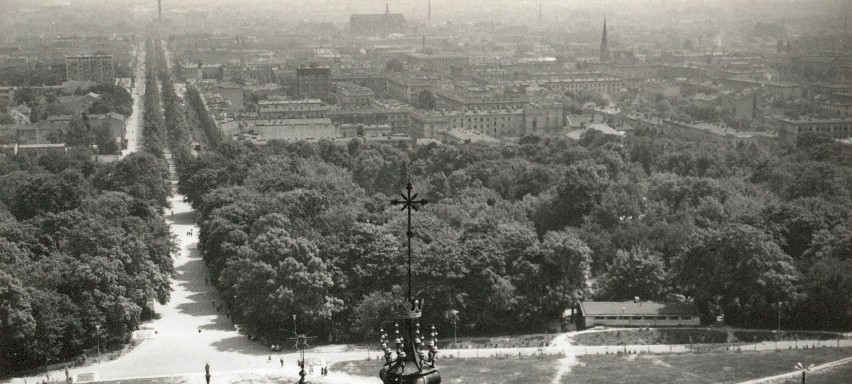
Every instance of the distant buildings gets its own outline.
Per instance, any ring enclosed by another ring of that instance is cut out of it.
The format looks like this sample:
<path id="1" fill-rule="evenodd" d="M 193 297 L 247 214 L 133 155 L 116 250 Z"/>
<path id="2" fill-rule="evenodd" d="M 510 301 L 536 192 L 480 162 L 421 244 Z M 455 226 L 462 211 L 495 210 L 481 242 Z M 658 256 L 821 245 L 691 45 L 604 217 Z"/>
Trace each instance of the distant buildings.
<path id="1" fill-rule="evenodd" d="M 241 130 L 243 137 L 252 141 L 259 141 L 259 145 L 268 140 L 303 141 L 316 141 L 324 139 L 334 139 L 339 136 L 338 129 L 334 126 L 329 118 L 308 118 L 300 119 L 268 119 L 246 120 L 241 123 Z"/>
<path id="2" fill-rule="evenodd" d="M 790 119 L 786 119 L 780 120 L 779 133 L 779 137 L 785 144 L 795 145 L 799 135 L 808 132 L 819 132 L 826 133 L 837 139 L 847 139 L 852 137 L 852 118 L 841 118 L 817 119 L 807 118 L 794 120 Z"/>
<path id="3" fill-rule="evenodd" d="M 378 35 L 382 36 L 394 33 L 401 33 L 407 31 L 407 22 L 405 17 L 401 14 L 391 14 L 387 6 L 385 14 L 353 14 L 350 18 L 350 32 L 356 36 L 374 36 Z"/>
<path id="4" fill-rule="evenodd" d="M 223 67 L 222 74 L 222 79 L 226 81 L 240 81 L 246 83 L 256 83 L 260 84 L 269 83 L 273 83 L 277 81 L 276 71 L 279 69 L 276 65 L 266 64 L 249 64 L 251 65 L 227 66 Z"/>
<path id="5" fill-rule="evenodd" d="M 331 91 L 331 71 L 329 67 L 320 66 L 313 64 L 307 67 L 299 67 L 296 72 L 298 91 L 299 98 L 305 98 L 324 99 L 328 98 Z"/>
<path id="6" fill-rule="evenodd" d="M 848 118 L 852 117 L 852 100 L 843 101 L 841 100 L 833 101 L 835 100 L 822 100 L 816 102 L 819 107 L 825 114 L 834 118 Z"/>
<path id="7" fill-rule="evenodd" d="M 94 55 L 92 56 L 70 56 L 65 58 L 66 70 L 66 79 L 70 81 L 91 81 L 97 83 L 104 83 L 113 84 L 115 77 L 115 72 L 113 64 L 113 56 L 109 55 Z"/>
<path id="8" fill-rule="evenodd" d="M 346 82 L 341 82 L 339 83 L 334 83 L 334 97 L 338 106 L 342 109 L 364 109 L 372 107 L 372 100 L 375 96 L 375 93 L 369 88 Z"/>
<path id="9" fill-rule="evenodd" d="M 466 109 L 429 111 L 419 110 L 412 112 L 410 118 L 410 136 L 418 139 L 425 138 L 430 139 L 439 138 L 441 132 L 453 130 L 464 131 L 485 135 L 498 139 L 523 136 L 528 134 L 545 135 L 558 135 L 563 133 L 564 119 L 561 104 L 555 103 L 540 102 L 531 104 L 523 108 Z"/>
<path id="10" fill-rule="evenodd" d="M 31 116 L 32 110 L 24 104 L 22 104 L 16 107 L 9 108 L 8 113 L 10 117 L 14 120 L 16 124 L 30 124 L 31 120 Z"/>
<path id="11" fill-rule="evenodd" d="M 524 114 L 524 122 L 523 135 L 558 135 L 562 134 L 565 126 L 564 109 L 561 103 L 544 100 L 538 100 L 527 105 L 523 108 Z"/>
<path id="12" fill-rule="evenodd" d="M 413 104 L 417 102 L 419 94 L 425 90 L 433 90 L 433 87 L 440 81 L 440 77 L 425 75 L 395 75 L 387 78 L 387 92 L 390 97 L 406 103 Z"/>
<path id="13" fill-rule="evenodd" d="M 626 132 L 617 130 L 605 123 L 593 123 L 587 124 L 583 123 L 580 129 L 575 130 L 568 133 L 566 137 L 572 140 L 577 141 L 581 139 L 584 134 L 590 130 L 597 131 L 609 135 L 624 136 Z"/>
<path id="14" fill-rule="evenodd" d="M 409 133 L 412 138 L 417 139 L 434 139 L 438 137 L 438 133 L 444 131 L 448 131 L 450 128 L 449 120 L 439 112 L 433 111 L 418 110 L 410 114 L 410 129 Z"/>
<path id="15" fill-rule="evenodd" d="M 638 62 L 632 51 L 623 51 L 611 50 L 608 44 L 608 40 L 606 18 L 604 18 L 602 37 L 600 45 L 599 61 L 602 63 L 623 64 L 629 64 Z"/>
<path id="16" fill-rule="evenodd" d="M 339 132 L 341 137 L 346 138 L 354 138 L 358 137 L 373 138 L 385 136 L 389 136 L 392 134 L 392 130 L 390 126 L 386 124 L 369 125 L 359 124 L 344 124 L 339 126 Z"/>
<path id="17" fill-rule="evenodd" d="M 734 145 L 742 143 L 748 144 L 752 143 L 764 145 L 776 145 L 778 136 L 774 134 L 763 132 L 742 131 L 720 124 L 701 122 L 688 122 L 664 119 L 659 127 L 663 133 L 670 136 L 704 143 L 713 144 Z"/>
<path id="18" fill-rule="evenodd" d="M 562 94 L 566 92 L 589 91 L 602 93 L 607 92 L 614 92 L 622 87 L 623 83 L 621 78 L 599 74 L 591 74 L 586 77 L 578 77 L 574 76 L 568 77 L 555 77 L 530 81 L 529 84 L 538 86 L 548 89 L 552 92 Z"/>
<path id="19" fill-rule="evenodd" d="M 241 85 L 231 82 L 217 82 L 210 90 L 213 92 L 217 93 L 224 99 L 231 103 L 227 110 L 231 113 L 239 113 L 244 107 L 244 90 Z"/>
<path id="20" fill-rule="evenodd" d="M 392 99 L 373 99 L 370 108 L 343 108 L 341 105 L 329 112 L 329 116 L 336 125 L 341 125 L 348 124 L 355 125 L 359 124 L 368 125 L 389 125 L 394 134 L 405 133 L 409 132 L 410 123 L 409 118 L 409 113 L 415 109 L 411 106 Z"/>
<path id="21" fill-rule="evenodd" d="M 529 97 L 522 95 L 516 95 L 496 93 L 477 93 L 451 90 L 453 91 L 439 91 L 435 93 L 438 103 L 444 107 L 450 109 L 475 108 L 522 108 L 529 104 Z"/>
<path id="22" fill-rule="evenodd" d="M 747 80 L 728 78 L 724 78 L 719 80 L 723 86 L 736 90 L 753 89 L 758 89 L 765 94 L 787 98 L 800 98 L 804 95 L 802 86 L 797 84 Z"/>
<path id="23" fill-rule="evenodd" d="M 464 67 L 469 63 L 469 59 L 466 55 L 447 53 L 430 54 L 422 53 L 407 53 L 405 58 L 409 65 L 414 68 L 422 68 L 437 72 L 449 72 L 452 67 Z"/>
<path id="24" fill-rule="evenodd" d="M 10 87 L 0 86 L 0 111 L 4 110 L 8 106 L 14 105 L 15 100 L 15 93 L 18 87 Z"/>
<path id="25" fill-rule="evenodd" d="M 331 107 L 324 104 L 318 99 L 306 99 L 304 100 L 259 101 L 258 106 L 257 115 L 259 119 L 300 119 L 323 118 L 327 118 Z"/>
<path id="26" fill-rule="evenodd" d="M 625 327 L 701 326 L 700 312 L 694 304 L 688 303 L 663 303 L 648 301 L 642 301 L 638 300 L 622 302 L 605 302 L 583 301 L 571 309 L 573 321 L 578 329 L 584 329 L 596 326 Z"/>

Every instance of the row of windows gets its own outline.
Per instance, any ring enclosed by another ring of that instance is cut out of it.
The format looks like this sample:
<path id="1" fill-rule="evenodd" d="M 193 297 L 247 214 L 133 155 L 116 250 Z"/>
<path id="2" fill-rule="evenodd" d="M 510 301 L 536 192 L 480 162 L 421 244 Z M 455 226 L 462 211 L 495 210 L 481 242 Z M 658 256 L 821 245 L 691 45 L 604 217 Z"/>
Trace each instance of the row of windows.
<path id="1" fill-rule="evenodd" d="M 691 320 L 694 318 L 691 316 L 588 316 L 587 319 L 590 320 Z"/>
<path id="2" fill-rule="evenodd" d="M 820 126 L 816 127 L 810 126 L 800 127 L 800 132 L 809 132 L 813 131 L 828 132 L 836 132 L 849 131 L 849 126 Z"/>

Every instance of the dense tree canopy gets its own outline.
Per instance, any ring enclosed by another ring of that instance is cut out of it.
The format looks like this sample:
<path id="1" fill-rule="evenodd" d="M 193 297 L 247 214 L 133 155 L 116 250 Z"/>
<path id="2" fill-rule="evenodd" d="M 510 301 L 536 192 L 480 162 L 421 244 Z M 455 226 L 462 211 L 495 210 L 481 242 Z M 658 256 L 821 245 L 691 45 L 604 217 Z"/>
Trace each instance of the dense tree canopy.
<path id="1" fill-rule="evenodd" d="M 413 293 L 426 301 L 425 321 L 449 325 L 448 311 L 457 311 L 464 333 L 541 330 L 578 299 L 620 300 L 633 298 L 694 301 L 708 318 L 724 313 L 729 324 L 755 326 L 774 325 L 773 305 L 781 300 L 789 311 L 786 326 L 821 328 L 849 328 L 852 297 L 838 293 L 850 284 L 849 269 L 850 227 L 850 149 L 840 144 L 804 135 L 799 148 L 709 147 L 657 137 L 654 132 L 641 130 L 625 140 L 591 133 L 575 144 L 560 139 L 527 137 L 514 144 L 483 144 L 407 146 L 354 143 L 347 145 L 272 142 L 262 148 L 240 143 L 223 143 L 218 150 L 189 161 L 178 186 L 201 213 L 201 249 L 219 285 L 240 309 L 238 320 L 260 329 L 273 329 L 293 314 L 309 317 L 328 337 L 366 337 L 377 311 L 386 312 L 405 291 L 405 217 L 388 204 L 411 176 L 417 191 L 431 202 L 413 216 Z M 831 321 L 814 318 L 815 300 L 834 295 Z M 262 309 L 246 303 L 279 303 Z M 300 285 L 301 276 L 310 277 L 311 285 Z"/>
<path id="2" fill-rule="evenodd" d="M 101 343 L 110 344 L 126 342 L 141 320 L 152 317 L 152 302 L 166 303 L 171 295 L 170 279 L 173 272 L 171 253 L 174 248 L 169 230 L 159 213 L 167 193 L 152 156 L 144 154 L 130 156 L 114 164 L 102 165 L 89 162 L 89 153 L 70 152 L 64 155 L 20 156 L 0 159 L 0 188 L 3 192 L 0 207 L 0 344 L 0 370 L 37 366 L 47 359 L 70 358 L 96 345 L 96 326 L 101 326 Z"/>
<path id="3" fill-rule="evenodd" d="M 0 157 L 0 371 L 31 368 L 52 360 L 71 358 L 93 348 L 99 340 L 104 345 L 126 343 L 142 321 L 153 317 L 153 302 L 166 303 L 171 296 L 171 278 L 174 272 L 171 255 L 175 248 L 170 230 L 160 213 L 169 205 L 168 167 L 161 157 L 165 124 L 159 106 L 158 88 L 153 74 L 148 81 L 144 127 L 145 151 L 132 154 L 115 163 L 101 164 L 92 161 L 88 145 L 94 142 L 104 148 L 111 137 L 104 138 L 104 127 L 90 125 L 85 115 L 73 120 L 69 134 L 79 146 L 64 153 L 49 152 Z M 96 88 L 103 96 L 93 112 L 105 112 L 127 106 L 129 96 L 122 88 L 104 85 Z M 174 106 L 166 109 L 170 133 L 176 121 Z M 146 69 L 152 74 L 156 54 L 151 54 Z"/>

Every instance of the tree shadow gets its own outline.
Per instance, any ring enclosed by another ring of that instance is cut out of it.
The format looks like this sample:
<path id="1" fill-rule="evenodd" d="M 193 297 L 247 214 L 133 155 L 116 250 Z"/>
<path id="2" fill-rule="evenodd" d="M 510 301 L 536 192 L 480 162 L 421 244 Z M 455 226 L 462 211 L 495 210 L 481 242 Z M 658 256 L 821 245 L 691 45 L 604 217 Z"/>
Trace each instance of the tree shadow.
<path id="1" fill-rule="evenodd" d="M 211 347 L 215 348 L 217 351 L 226 352 L 237 352 L 243 354 L 247 354 L 259 356 L 264 356 L 276 353 L 272 352 L 266 347 L 249 340 L 248 336 L 244 335 L 235 336 L 219 340 L 211 343 Z M 282 352 L 278 352 L 279 355 Z"/>
<path id="2" fill-rule="evenodd" d="M 169 220 L 175 225 L 195 225 L 197 222 L 197 213 L 194 211 L 189 211 L 187 212 L 182 212 L 174 214 L 165 215 L 165 219 Z"/>

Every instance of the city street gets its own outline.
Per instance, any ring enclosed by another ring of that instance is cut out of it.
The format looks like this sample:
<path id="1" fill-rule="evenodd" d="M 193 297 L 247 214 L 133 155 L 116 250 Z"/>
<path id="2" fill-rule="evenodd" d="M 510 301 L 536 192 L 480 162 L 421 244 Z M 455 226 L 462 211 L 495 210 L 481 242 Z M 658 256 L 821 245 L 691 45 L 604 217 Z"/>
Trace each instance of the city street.
<path id="1" fill-rule="evenodd" d="M 137 46 L 136 51 L 136 64 L 134 68 L 134 80 L 132 92 L 133 104 L 133 110 L 126 123 L 126 128 L 125 137 L 127 140 L 127 148 L 122 151 L 122 156 L 126 156 L 137 151 L 142 144 L 142 116 L 144 112 L 144 103 L 145 83 L 146 77 L 144 65 L 146 52 L 144 42 L 140 42 Z"/>

